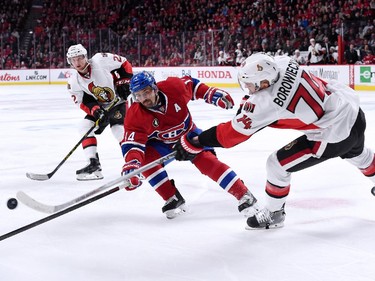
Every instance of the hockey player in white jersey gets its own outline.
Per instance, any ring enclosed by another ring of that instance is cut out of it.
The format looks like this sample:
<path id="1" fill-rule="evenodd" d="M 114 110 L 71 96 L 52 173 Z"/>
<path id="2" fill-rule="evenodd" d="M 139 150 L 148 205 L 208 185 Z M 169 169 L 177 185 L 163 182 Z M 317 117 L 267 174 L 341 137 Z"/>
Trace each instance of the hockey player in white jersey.
<path id="1" fill-rule="evenodd" d="M 247 58 L 239 69 L 238 78 L 241 87 L 248 92 L 233 120 L 213 127 L 203 132 L 197 138 L 189 139 L 183 136 L 175 147 L 177 160 L 185 160 L 187 155 L 194 154 L 201 150 L 201 146 L 223 147 L 227 148 L 232 147 L 247 140 L 254 134 L 267 126 L 276 128 L 295 129 L 300 131 L 304 134 L 269 156 L 266 166 L 267 172 L 267 178 L 265 191 L 267 200 L 266 207 L 247 219 L 248 228 L 258 229 L 282 227 L 285 219 L 285 203 L 290 190 L 291 174 L 335 157 L 339 157 L 346 160 L 357 168 L 371 180 L 375 183 L 375 160 L 373 151 L 364 146 L 364 134 L 366 126 L 365 116 L 359 105 L 359 99 L 355 91 L 347 86 L 336 81 L 325 81 L 309 73 L 301 68 L 295 60 L 287 56 L 271 57 L 263 53 L 257 53 Z"/>
<path id="2" fill-rule="evenodd" d="M 75 104 L 87 114 L 80 125 L 81 136 L 90 130 L 90 128 L 94 126 L 96 121 L 100 119 L 98 128 L 95 128 L 82 143 L 84 153 L 88 161 L 88 165 L 81 169 L 76 171 L 77 176 L 77 180 L 97 180 L 103 178 L 102 171 L 97 150 L 97 140 L 95 135 L 101 134 L 108 124 L 110 125 L 112 133 L 119 143 L 121 142 L 124 134 L 123 124 L 126 110 L 125 105 L 126 100 L 130 93 L 129 88 L 129 83 L 133 73 L 131 63 L 124 57 L 115 54 L 107 53 L 97 53 L 89 60 L 87 56 L 87 50 L 80 44 L 69 46 L 67 54 L 67 62 L 76 70 L 68 81 L 68 90 L 72 97 Z"/>

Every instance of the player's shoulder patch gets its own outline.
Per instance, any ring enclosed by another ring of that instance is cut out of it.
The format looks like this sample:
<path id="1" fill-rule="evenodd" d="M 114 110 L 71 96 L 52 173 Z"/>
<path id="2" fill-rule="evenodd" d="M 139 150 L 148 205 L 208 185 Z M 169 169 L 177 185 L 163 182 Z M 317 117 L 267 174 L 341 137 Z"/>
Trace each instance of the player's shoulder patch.
<path id="1" fill-rule="evenodd" d="M 255 108 L 255 104 L 252 103 L 248 101 L 246 101 L 243 106 L 243 110 L 247 112 L 253 113 Z"/>

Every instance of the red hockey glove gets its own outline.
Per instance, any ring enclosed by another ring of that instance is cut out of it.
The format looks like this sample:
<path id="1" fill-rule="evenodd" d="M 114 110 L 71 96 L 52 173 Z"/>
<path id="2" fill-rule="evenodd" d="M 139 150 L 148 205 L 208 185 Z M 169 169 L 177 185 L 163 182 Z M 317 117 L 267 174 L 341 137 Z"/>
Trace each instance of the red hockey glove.
<path id="1" fill-rule="evenodd" d="M 122 169 L 122 175 L 125 175 L 130 173 L 137 169 L 141 166 L 139 161 L 137 160 L 132 160 L 132 161 L 125 163 Z M 140 174 L 136 175 L 126 180 L 128 181 L 128 185 L 129 186 L 125 187 L 126 190 L 131 191 L 137 188 L 142 185 L 141 176 L 139 175 Z"/>
<path id="2" fill-rule="evenodd" d="M 203 147 L 198 143 L 193 144 L 193 140 L 189 139 L 186 134 L 181 137 L 179 141 L 174 145 L 173 150 L 176 151 L 175 159 L 179 161 L 193 160 L 197 154 L 198 154 L 203 151 Z"/>
<path id="3" fill-rule="evenodd" d="M 222 108 L 224 109 L 228 109 L 233 108 L 234 102 L 230 94 L 223 90 L 214 87 L 210 87 L 203 97 L 206 102 Z"/>

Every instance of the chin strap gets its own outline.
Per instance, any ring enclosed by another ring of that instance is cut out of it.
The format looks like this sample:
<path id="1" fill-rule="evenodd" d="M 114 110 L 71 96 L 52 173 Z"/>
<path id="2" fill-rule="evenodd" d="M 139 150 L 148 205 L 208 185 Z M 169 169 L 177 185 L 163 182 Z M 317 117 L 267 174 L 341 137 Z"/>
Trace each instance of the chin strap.
<path id="1" fill-rule="evenodd" d="M 88 60 L 86 65 L 82 71 L 80 71 L 76 70 L 83 76 L 88 76 L 90 72 L 90 69 L 87 68 L 91 65 L 90 64 Z M 86 71 L 87 69 L 87 73 Z"/>

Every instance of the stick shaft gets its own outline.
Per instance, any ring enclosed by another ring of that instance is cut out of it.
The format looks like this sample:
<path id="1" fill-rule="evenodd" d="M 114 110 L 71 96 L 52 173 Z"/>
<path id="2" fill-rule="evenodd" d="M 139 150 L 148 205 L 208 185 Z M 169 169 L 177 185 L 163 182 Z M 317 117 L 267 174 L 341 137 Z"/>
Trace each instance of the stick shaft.
<path id="1" fill-rule="evenodd" d="M 1 241 L 8 238 L 20 233 L 37 226 L 44 223 L 61 216 L 91 203 L 109 195 L 120 190 L 120 187 L 116 187 L 104 192 L 99 194 L 93 197 L 79 203 L 70 207 L 53 214 L 48 216 L 44 218 L 19 228 L 15 230 L 0 236 L 0 241 Z"/>
<path id="2" fill-rule="evenodd" d="M 34 180 L 38 180 L 41 181 L 50 179 L 59 169 L 73 153 L 79 146 L 95 128 L 97 126 L 98 122 L 98 119 L 95 123 L 85 134 L 79 141 L 69 152 L 63 159 L 55 168 L 53 171 L 47 174 L 43 174 L 27 173 L 26 174 L 27 177 Z"/>

